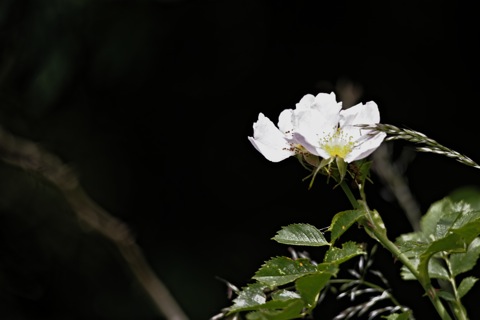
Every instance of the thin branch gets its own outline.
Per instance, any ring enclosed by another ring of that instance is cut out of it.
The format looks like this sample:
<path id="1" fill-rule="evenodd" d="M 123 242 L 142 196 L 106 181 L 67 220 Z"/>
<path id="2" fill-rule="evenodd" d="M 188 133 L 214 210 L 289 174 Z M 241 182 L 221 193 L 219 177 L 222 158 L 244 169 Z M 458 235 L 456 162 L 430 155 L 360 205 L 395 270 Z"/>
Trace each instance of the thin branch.
<path id="1" fill-rule="evenodd" d="M 56 156 L 48 152 L 35 143 L 15 136 L 0 127 L 0 160 L 38 175 L 58 188 L 62 193 L 79 219 L 114 243 L 124 258 L 132 272 L 161 313 L 169 320 L 188 320 L 188 318 L 174 299 L 167 288 L 155 274 L 145 258 L 126 224 L 111 215 L 88 196 L 80 185 L 77 177 L 73 170 Z"/>

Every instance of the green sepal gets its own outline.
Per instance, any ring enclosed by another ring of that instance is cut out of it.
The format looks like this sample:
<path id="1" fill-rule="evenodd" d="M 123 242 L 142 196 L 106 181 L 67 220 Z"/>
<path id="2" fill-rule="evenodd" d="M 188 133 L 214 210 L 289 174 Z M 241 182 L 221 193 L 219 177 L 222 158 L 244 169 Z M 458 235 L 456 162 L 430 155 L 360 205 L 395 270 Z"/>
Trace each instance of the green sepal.
<path id="1" fill-rule="evenodd" d="M 328 166 L 333 162 L 333 158 L 328 158 L 330 159 L 321 159 L 321 160 L 318 166 L 314 169 L 312 174 L 311 174 L 306 178 L 310 177 L 312 177 L 311 178 L 308 189 L 311 189 L 312 187 L 317 174 L 324 168 L 327 166 Z"/>
<path id="2" fill-rule="evenodd" d="M 347 164 L 344 160 L 343 158 L 336 156 L 338 157 L 335 157 L 337 168 L 339 172 L 339 177 L 338 184 L 340 184 L 343 180 L 347 172 Z"/>
<path id="3" fill-rule="evenodd" d="M 317 167 L 319 166 L 321 162 L 321 158 L 317 156 L 310 153 L 305 153 L 307 154 L 303 154 L 302 159 L 311 166 L 316 168 Z"/>

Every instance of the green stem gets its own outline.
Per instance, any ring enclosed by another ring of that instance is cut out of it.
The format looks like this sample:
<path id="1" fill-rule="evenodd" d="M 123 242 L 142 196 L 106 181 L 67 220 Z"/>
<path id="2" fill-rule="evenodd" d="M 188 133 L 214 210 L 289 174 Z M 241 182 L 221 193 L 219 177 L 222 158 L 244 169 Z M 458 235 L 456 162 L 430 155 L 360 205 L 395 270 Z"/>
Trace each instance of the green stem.
<path id="1" fill-rule="evenodd" d="M 356 198 L 353 194 L 351 190 L 345 182 L 346 181 L 343 181 L 339 184 L 346 195 L 348 199 L 354 208 L 356 209 L 360 207 L 358 202 Z"/>
<path id="2" fill-rule="evenodd" d="M 392 253 L 394 257 L 402 263 L 413 275 L 421 284 L 435 308 L 437 312 L 443 320 L 452 320 L 441 301 L 435 290 L 431 284 L 430 279 L 424 279 L 411 262 L 389 238 L 387 237 L 384 226 L 378 223 L 379 219 L 375 219 L 367 206 L 365 201 L 362 201 L 367 217 L 358 222 L 368 231 L 367 233 L 375 240 L 381 243 L 386 249 Z M 358 200 L 354 196 L 351 190 L 343 180 L 340 184 L 347 197 L 355 209 L 359 209 L 361 206 Z"/>
<path id="3" fill-rule="evenodd" d="M 448 269 L 450 275 L 449 280 L 452 292 L 455 298 L 456 299 L 449 304 L 451 304 L 451 308 L 456 317 L 456 319 L 461 320 L 467 320 L 468 318 L 466 311 L 462 304 L 458 293 L 457 286 L 454 276 L 452 274 L 452 269 L 450 261 L 448 258 L 448 256 L 444 255 L 443 258 L 445 262 Z"/>

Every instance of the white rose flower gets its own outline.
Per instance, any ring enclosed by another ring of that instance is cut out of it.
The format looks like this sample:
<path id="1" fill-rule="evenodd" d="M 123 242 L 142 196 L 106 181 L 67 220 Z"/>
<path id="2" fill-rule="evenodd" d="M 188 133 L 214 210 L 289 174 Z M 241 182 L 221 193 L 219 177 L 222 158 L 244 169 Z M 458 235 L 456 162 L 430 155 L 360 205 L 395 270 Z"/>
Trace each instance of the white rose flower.
<path id="1" fill-rule="evenodd" d="M 295 110 L 289 109 L 283 110 L 279 117 L 278 128 L 266 117 L 260 112 L 258 121 L 253 124 L 254 133 L 253 137 L 248 137 L 254 147 L 270 161 L 279 162 L 293 155 L 301 153 L 310 153 L 325 159 L 329 159 L 337 157 L 342 158 L 344 162 L 348 163 L 362 159 L 368 156 L 377 149 L 386 137 L 386 133 L 363 128 L 358 125 L 373 125 L 379 123 L 380 117 L 378 106 L 372 101 L 365 104 L 361 103 L 342 111 L 342 103 L 336 101 L 334 92 L 329 94 L 320 93 L 316 96 L 309 94 L 305 95 L 296 106 Z"/>

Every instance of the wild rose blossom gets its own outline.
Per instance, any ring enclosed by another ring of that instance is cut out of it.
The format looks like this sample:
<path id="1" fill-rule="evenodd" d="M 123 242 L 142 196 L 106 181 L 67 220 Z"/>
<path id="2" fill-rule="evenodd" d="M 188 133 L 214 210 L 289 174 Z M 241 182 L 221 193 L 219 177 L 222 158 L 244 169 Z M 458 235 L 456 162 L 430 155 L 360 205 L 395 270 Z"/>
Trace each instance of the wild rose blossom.
<path id="1" fill-rule="evenodd" d="M 278 127 L 262 113 L 259 114 L 257 122 L 253 124 L 254 134 L 248 138 L 255 148 L 267 159 L 273 162 L 278 162 L 297 154 L 309 153 L 327 159 L 338 157 L 343 159 L 347 163 L 363 159 L 377 149 L 386 137 L 386 133 L 369 130 L 358 125 L 373 125 L 379 123 L 380 116 L 377 104 L 371 100 L 365 104 L 360 103 L 347 109 L 342 109 L 342 103 L 336 101 L 336 97 L 333 92 L 329 94 L 320 93 L 315 96 L 308 94 L 304 96 L 296 106 L 295 110 L 287 109 L 280 113 Z"/>

